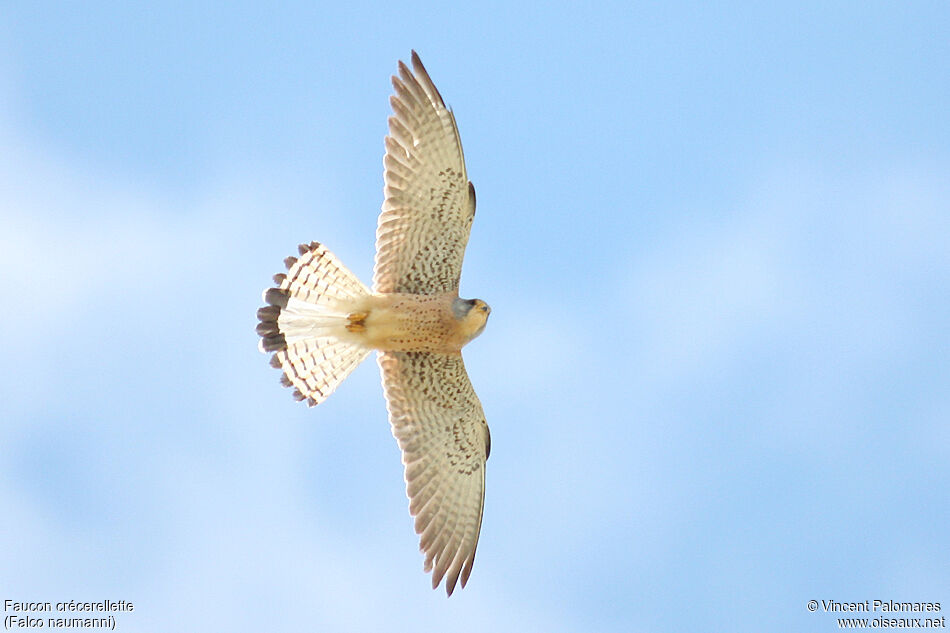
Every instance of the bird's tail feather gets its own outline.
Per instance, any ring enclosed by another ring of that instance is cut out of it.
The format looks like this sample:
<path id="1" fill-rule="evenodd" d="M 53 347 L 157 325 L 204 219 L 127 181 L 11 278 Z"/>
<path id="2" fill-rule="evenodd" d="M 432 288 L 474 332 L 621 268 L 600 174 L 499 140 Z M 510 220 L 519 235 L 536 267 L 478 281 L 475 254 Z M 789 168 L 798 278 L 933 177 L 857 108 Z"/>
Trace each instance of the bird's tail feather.
<path id="1" fill-rule="evenodd" d="M 288 257 L 285 261 L 288 272 L 275 275 L 274 280 L 279 286 L 264 291 L 263 298 L 268 305 L 259 309 L 257 332 L 261 337 L 259 347 L 262 352 L 274 352 L 271 365 L 283 370 L 282 385 L 295 387 L 294 397 L 313 406 L 325 400 L 371 351 L 345 335 L 348 317 L 355 302 L 369 295 L 370 291 L 323 245 L 313 242 L 299 247 L 300 258 Z"/>

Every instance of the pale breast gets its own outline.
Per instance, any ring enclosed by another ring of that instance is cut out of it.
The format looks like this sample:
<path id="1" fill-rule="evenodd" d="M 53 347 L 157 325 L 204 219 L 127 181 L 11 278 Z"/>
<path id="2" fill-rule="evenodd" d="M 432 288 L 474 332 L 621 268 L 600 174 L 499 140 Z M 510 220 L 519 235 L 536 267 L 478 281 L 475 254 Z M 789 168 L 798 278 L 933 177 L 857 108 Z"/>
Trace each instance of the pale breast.
<path id="1" fill-rule="evenodd" d="M 460 322 L 454 317 L 451 307 L 456 293 L 447 293 L 443 295 L 383 294 L 371 296 L 367 306 L 368 315 L 365 320 L 365 331 L 361 333 L 365 345 L 382 351 L 410 351 L 455 352 L 461 349 L 458 330 Z"/>

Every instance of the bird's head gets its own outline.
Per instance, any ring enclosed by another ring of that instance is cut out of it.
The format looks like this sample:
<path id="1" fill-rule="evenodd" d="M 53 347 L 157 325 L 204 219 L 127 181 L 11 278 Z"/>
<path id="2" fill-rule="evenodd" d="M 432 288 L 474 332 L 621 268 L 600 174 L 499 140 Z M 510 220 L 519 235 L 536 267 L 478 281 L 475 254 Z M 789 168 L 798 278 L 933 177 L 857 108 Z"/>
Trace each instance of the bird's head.
<path id="1" fill-rule="evenodd" d="M 475 299 L 467 300 L 458 298 L 454 301 L 453 308 L 454 317 L 460 321 L 460 329 L 468 342 L 481 334 L 484 329 L 491 311 L 487 303 L 479 299 Z"/>

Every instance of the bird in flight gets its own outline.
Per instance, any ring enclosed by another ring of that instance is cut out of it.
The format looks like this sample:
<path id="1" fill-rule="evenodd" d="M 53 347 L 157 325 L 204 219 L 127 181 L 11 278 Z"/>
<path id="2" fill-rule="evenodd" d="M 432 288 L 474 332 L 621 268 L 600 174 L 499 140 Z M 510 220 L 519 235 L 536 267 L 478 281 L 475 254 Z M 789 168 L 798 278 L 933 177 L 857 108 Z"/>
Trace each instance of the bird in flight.
<path id="1" fill-rule="evenodd" d="M 376 349 L 392 432 L 402 453 L 409 506 L 434 589 L 444 580 L 446 592 L 451 596 L 459 580 L 464 588 L 472 569 L 483 514 L 486 461 L 490 451 L 490 436 L 484 413 L 463 364 L 461 348 L 484 330 L 491 309 L 483 300 L 459 298 L 458 289 L 463 258 L 476 208 L 474 187 L 468 179 L 456 121 L 415 51 L 411 52 L 411 70 L 401 61 L 394 77 L 384 159 L 384 199 L 378 221 L 373 287 L 369 289 L 324 246 L 316 242 L 299 246 L 299 256 L 285 259 L 287 272 L 273 276 L 277 286 L 264 291 L 265 306 L 258 310 L 261 352 L 272 353 L 271 365 L 282 370 L 281 383 L 294 389 L 294 397 L 312 406 L 322 403 L 371 352 Z"/>

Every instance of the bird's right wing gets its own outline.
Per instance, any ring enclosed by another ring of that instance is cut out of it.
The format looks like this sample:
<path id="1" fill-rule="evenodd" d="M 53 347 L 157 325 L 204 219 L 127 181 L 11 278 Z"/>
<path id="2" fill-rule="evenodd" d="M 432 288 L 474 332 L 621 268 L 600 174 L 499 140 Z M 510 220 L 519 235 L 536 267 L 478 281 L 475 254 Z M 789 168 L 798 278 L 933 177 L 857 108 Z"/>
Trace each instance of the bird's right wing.
<path id="1" fill-rule="evenodd" d="M 389 119 L 389 135 L 385 138 L 384 177 L 384 201 L 378 222 L 373 292 L 387 293 L 436 294 L 457 291 L 463 258 L 475 212 L 475 189 L 468 180 L 461 144 L 454 117 L 431 80 L 417 54 L 412 52 L 412 72 L 404 63 L 399 62 L 399 76 L 392 79 L 395 93 L 390 100 L 394 113 Z"/>

